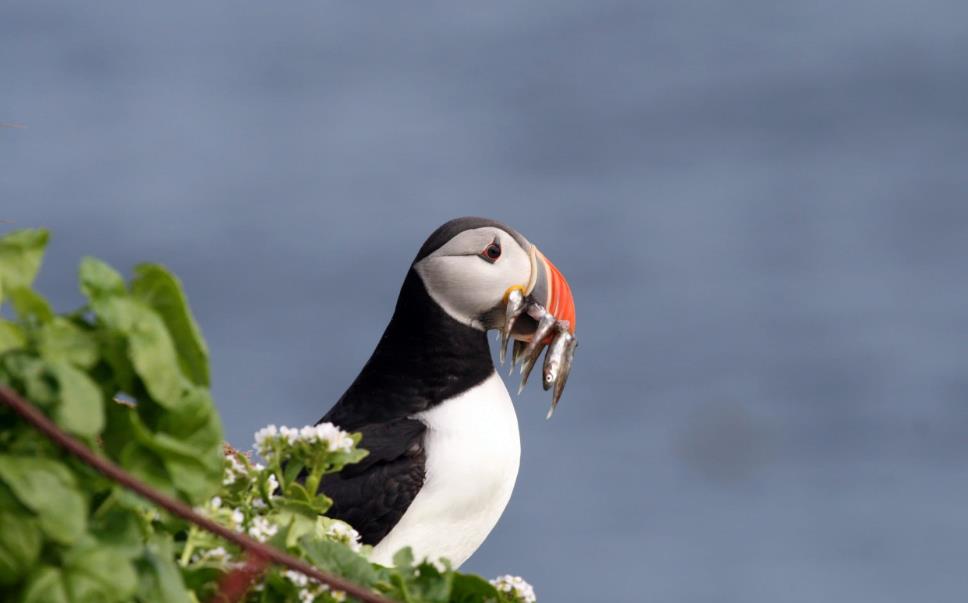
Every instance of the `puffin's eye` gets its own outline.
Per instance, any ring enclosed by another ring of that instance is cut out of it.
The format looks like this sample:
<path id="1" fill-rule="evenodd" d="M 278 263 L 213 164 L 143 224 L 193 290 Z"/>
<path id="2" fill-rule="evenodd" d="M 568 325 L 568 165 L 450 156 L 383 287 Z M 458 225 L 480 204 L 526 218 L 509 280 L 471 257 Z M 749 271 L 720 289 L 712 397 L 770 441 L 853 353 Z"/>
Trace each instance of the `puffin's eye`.
<path id="1" fill-rule="evenodd" d="M 498 242 L 493 242 L 480 253 L 481 257 L 488 261 L 492 263 L 496 261 L 501 255 L 502 250 Z"/>

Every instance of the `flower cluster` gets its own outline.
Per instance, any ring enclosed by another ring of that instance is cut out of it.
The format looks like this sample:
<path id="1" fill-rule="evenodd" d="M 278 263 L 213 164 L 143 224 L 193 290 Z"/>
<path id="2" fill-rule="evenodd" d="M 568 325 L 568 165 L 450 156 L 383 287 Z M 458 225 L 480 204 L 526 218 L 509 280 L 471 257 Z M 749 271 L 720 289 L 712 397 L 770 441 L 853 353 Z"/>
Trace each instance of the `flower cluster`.
<path id="1" fill-rule="evenodd" d="M 300 603 L 313 603 L 321 595 L 328 592 L 330 593 L 330 599 L 337 602 L 345 601 L 346 596 L 344 592 L 340 591 L 331 591 L 328 585 L 322 584 L 311 579 L 301 573 L 287 569 L 282 575 L 299 588 L 298 596 Z"/>
<path id="2" fill-rule="evenodd" d="M 326 536 L 335 541 L 346 545 L 355 552 L 360 552 L 362 548 L 360 540 L 360 534 L 347 523 L 337 520 L 332 520 L 326 529 Z"/>
<path id="3" fill-rule="evenodd" d="M 235 453 L 226 454 L 226 464 L 223 479 L 223 486 L 233 485 L 240 477 L 248 476 L 249 472 L 248 468 L 240 461 Z"/>
<path id="4" fill-rule="evenodd" d="M 537 600 L 533 587 L 519 576 L 504 575 L 490 581 L 493 586 L 498 590 L 509 595 L 515 601 L 519 603 L 535 603 Z"/>
<path id="5" fill-rule="evenodd" d="M 255 448 L 260 455 L 270 460 L 280 447 L 290 447 L 302 442 L 309 445 L 324 444 L 329 452 L 350 452 L 354 445 L 354 440 L 348 434 L 331 423 L 322 423 L 318 425 L 299 428 L 292 428 L 284 426 L 278 428 L 274 425 L 268 425 L 255 433 Z"/>
<path id="6" fill-rule="evenodd" d="M 255 516 L 252 520 L 248 529 L 249 536 L 263 543 L 278 532 L 278 527 L 262 516 Z"/>

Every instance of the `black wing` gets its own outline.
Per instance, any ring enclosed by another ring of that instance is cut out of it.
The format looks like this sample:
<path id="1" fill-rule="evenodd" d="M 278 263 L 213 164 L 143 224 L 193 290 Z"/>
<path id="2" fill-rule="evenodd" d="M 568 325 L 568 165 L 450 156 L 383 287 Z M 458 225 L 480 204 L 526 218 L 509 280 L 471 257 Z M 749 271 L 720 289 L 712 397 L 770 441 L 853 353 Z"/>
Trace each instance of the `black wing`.
<path id="1" fill-rule="evenodd" d="M 327 515 L 347 522 L 359 532 L 363 543 L 374 545 L 384 538 L 403 515 L 424 483 L 426 454 L 423 445 L 424 423 L 405 418 L 384 423 L 370 424 L 351 429 L 362 433 L 360 447 L 369 451 L 369 455 L 359 463 L 345 467 L 340 473 L 327 476 L 322 480 L 319 490 L 334 500 L 334 504 Z"/>

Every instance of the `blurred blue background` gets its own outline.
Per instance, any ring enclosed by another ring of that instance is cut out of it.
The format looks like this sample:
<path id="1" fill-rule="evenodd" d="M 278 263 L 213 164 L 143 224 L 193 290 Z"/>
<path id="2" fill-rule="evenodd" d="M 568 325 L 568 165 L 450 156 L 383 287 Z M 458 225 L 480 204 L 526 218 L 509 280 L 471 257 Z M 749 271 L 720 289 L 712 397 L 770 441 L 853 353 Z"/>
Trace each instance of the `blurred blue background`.
<path id="1" fill-rule="evenodd" d="M 322 3 L 12 1 L 0 5 L 0 120 L 27 126 L 0 129 L 0 218 L 55 232 L 39 287 L 63 310 L 81 303 L 74 277 L 79 256 L 92 253 L 126 269 L 141 260 L 163 261 L 181 276 L 212 351 L 215 395 L 231 442 L 246 447 L 258 426 L 315 422 L 355 377 L 385 326 L 407 266 L 424 238 L 449 217 L 480 214 L 507 221 L 539 245 L 568 276 L 577 299 L 582 347 L 559 413 L 546 423 L 548 396 L 532 385 L 518 400 L 524 460 L 515 495 L 497 529 L 464 569 L 489 576 L 515 572 L 533 582 L 542 601 L 806 602 L 962 602 L 968 594 L 968 6 L 961 1 L 655 2 Z"/>

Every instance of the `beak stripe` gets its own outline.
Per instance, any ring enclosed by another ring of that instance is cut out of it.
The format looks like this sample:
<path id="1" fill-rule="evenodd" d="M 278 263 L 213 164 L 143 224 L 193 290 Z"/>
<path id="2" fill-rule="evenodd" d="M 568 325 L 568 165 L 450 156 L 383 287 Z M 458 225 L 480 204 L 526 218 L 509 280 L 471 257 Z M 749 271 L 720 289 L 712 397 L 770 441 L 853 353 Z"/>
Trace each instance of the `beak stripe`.
<path id="1" fill-rule="evenodd" d="M 576 309 L 570 287 L 562 274 L 544 255 L 538 252 L 541 261 L 544 265 L 547 279 L 548 296 L 546 302 L 546 307 L 551 314 L 560 320 L 567 320 L 570 326 L 569 331 L 574 334 L 575 328 Z"/>

